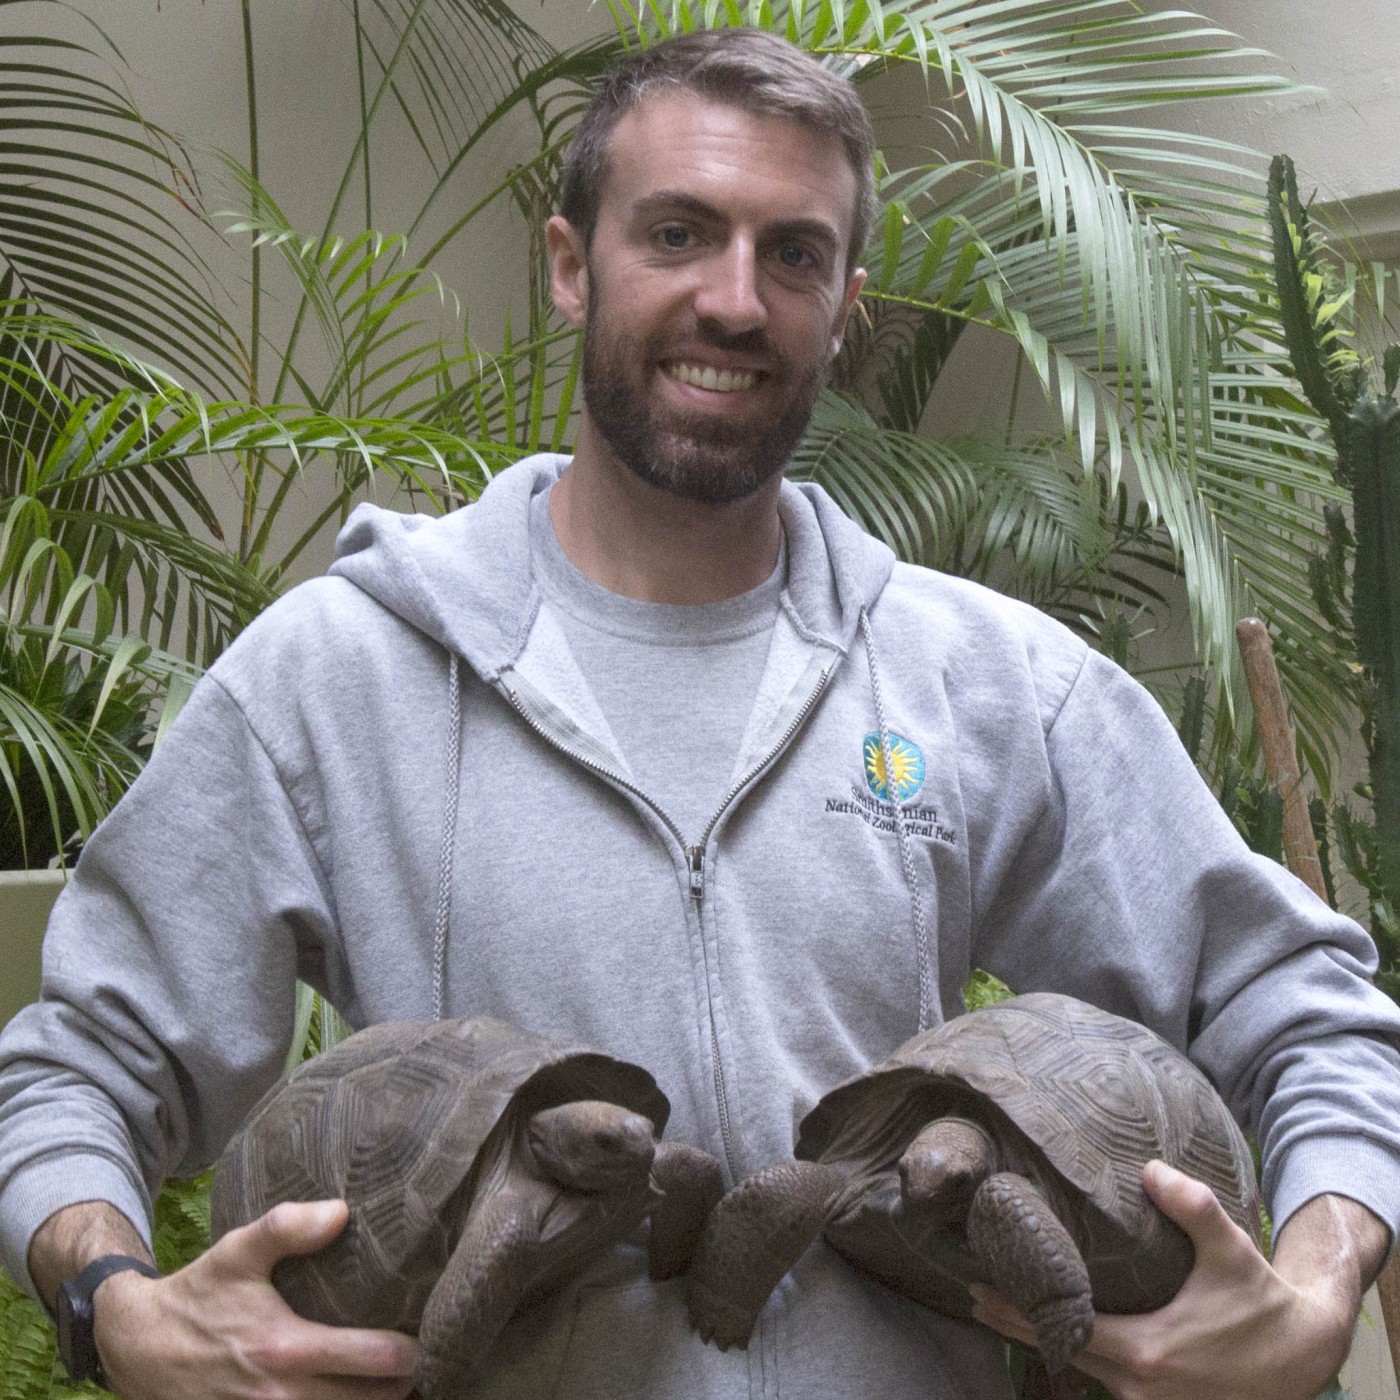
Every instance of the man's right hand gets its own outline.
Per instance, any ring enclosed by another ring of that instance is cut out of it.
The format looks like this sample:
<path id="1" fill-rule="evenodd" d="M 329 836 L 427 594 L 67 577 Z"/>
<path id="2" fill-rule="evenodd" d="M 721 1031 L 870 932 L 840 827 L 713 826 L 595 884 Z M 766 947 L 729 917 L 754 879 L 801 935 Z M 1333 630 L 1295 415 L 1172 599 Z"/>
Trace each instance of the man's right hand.
<path id="1" fill-rule="evenodd" d="M 403 1400 L 410 1392 L 418 1348 L 415 1340 L 398 1332 L 328 1326 L 307 1321 L 294 1314 L 271 1283 L 272 1268 L 283 1257 L 324 1248 L 343 1229 L 349 1214 L 343 1201 L 281 1204 L 251 1224 L 229 1232 L 204 1255 L 172 1275 L 152 1281 L 131 1270 L 112 1276 L 94 1294 L 97 1348 L 111 1389 L 125 1400 L 347 1400 Z"/>

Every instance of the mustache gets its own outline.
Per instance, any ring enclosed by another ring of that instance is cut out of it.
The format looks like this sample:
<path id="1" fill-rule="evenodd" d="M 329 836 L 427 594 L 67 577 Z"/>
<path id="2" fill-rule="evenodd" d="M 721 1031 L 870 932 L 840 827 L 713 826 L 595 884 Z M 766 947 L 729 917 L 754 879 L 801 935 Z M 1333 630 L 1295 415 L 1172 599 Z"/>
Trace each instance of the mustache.
<path id="1" fill-rule="evenodd" d="M 713 321 L 699 320 L 695 323 L 694 332 L 688 339 L 695 344 L 708 348 L 760 357 L 768 364 L 777 360 L 765 330 L 761 328 L 753 328 L 732 333 Z"/>

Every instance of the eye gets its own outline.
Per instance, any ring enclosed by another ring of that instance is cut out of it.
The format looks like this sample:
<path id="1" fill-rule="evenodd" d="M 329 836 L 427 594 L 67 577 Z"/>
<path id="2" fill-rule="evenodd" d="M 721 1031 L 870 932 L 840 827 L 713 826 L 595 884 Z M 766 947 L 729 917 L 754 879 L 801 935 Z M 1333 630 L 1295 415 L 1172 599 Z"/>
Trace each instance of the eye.
<path id="1" fill-rule="evenodd" d="M 799 243 L 784 243 L 778 247 L 776 254 L 778 260 L 783 267 L 790 270 L 806 270 L 816 268 L 817 260 L 811 252 Z"/>
<path id="2" fill-rule="evenodd" d="M 658 242 L 664 247 L 669 249 L 678 250 L 688 247 L 692 241 L 690 231 L 682 225 L 668 225 L 661 228 L 657 234 Z"/>

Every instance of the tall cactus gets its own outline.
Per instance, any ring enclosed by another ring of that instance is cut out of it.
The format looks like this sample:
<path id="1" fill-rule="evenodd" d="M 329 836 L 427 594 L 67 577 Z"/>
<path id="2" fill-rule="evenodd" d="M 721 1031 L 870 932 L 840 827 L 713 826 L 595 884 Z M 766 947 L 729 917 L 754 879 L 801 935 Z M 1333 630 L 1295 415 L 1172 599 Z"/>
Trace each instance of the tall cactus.
<path id="1" fill-rule="evenodd" d="M 1349 622 L 1361 671 L 1358 696 L 1368 760 L 1374 825 L 1363 834 L 1349 814 L 1337 824 L 1338 843 L 1348 864 L 1367 884 L 1371 899 L 1372 931 L 1382 952 L 1382 980 L 1394 995 L 1400 992 L 1400 743 L 1400 402 L 1393 396 L 1400 371 L 1400 346 L 1391 346 L 1383 357 L 1383 385 L 1377 388 L 1350 343 L 1341 318 L 1346 298 L 1333 295 L 1335 280 L 1319 254 L 1307 210 L 1300 200 L 1292 161 L 1280 155 L 1271 163 L 1269 189 L 1276 281 L 1287 344 L 1303 393 L 1328 425 L 1336 450 L 1335 477 L 1351 495 L 1351 525 L 1328 516 L 1333 557 L 1319 563 L 1313 578 L 1323 613 Z M 1349 546 L 1354 550 L 1348 603 L 1346 574 L 1336 565 Z"/>

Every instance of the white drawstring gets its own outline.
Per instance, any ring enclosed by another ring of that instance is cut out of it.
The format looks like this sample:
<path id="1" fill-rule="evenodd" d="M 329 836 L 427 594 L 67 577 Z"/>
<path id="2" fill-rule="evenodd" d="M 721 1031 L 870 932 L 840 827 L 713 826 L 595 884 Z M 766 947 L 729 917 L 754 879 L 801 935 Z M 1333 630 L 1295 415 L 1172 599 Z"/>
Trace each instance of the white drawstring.
<path id="1" fill-rule="evenodd" d="M 459 660 L 455 653 L 449 653 L 449 724 L 447 754 L 447 776 L 439 872 L 439 890 L 435 926 L 432 977 L 434 1019 L 441 1020 L 445 1016 L 447 939 L 450 915 L 456 828 L 459 804 L 460 780 L 460 746 L 461 712 Z"/>

